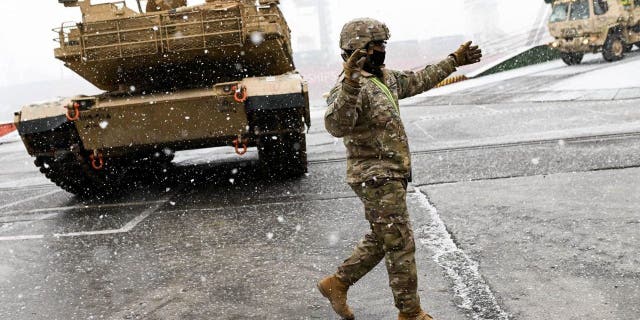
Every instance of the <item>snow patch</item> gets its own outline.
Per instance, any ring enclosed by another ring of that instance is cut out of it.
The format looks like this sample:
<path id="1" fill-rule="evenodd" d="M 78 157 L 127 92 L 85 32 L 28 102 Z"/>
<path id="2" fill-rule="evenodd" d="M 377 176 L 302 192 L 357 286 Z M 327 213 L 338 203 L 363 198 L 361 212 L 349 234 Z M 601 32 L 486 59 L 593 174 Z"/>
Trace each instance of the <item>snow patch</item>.
<path id="1" fill-rule="evenodd" d="M 569 79 L 561 81 L 547 87 L 540 88 L 540 91 L 555 91 L 578 90 L 598 90 L 609 89 L 636 88 L 640 87 L 640 78 L 637 71 L 640 70 L 640 59 L 628 59 L 613 63 L 607 63 L 601 68 L 595 68 L 589 71 L 574 76 Z"/>
<path id="2" fill-rule="evenodd" d="M 467 256 L 465 252 L 459 249 L 451 237 L 439 215 L 436 208 L 430 203 L 425 193 L 416 187 L 415 197 L 429 212 L 431 219 L 430 223 L 417 229 L 416 234 L 419 241 L 422 245 L 427 247 L 434 253 L 433 260 L 439 265 L 454 284 L 453 289 L 455 294 L 460 300 L 456 300 L 459 307 L 468 310 L 472 313 L 472 317 L 476 320 L 493 319 L 511 319 L 511 316 L 502 310 L 490 289 L 479 272 L 478 264 Z"/>

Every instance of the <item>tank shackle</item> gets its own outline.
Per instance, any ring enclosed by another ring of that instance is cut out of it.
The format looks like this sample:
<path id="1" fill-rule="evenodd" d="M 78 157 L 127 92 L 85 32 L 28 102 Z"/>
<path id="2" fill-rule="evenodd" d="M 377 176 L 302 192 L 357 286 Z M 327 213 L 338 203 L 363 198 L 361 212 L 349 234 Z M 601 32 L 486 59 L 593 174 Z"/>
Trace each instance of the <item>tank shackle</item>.
<path id="1" fill-rule="evenodd" d="M 94 154 L 91 154 L 90 157 L 91 165 L 94 170 L 99 170 L 103 169 L 104 165 L 104 161 L 102 153 L 100 153 L 94 152 Z"/>
<path id="2" fill-rule="evenodd" d="M 69 121 L 75 121 L 79 119 L 80 117 L 80 104 L 77 102 L 73 102 L 73 103 L 67 106 L 66 117 Z M 73 109 L 73 115 L 72 117 L 71 113 Z"/>
<path id="3" fill-rule="evenodd" d="M 239 84 L 240 85 L 234 86 L 230 89 L 234 92 L 234 100 L 239 103 L 244 103 L 247 99 L 248 97 L 246 87 L 243 86 Z"/>
<path id="4" fill-rule="evenodd" d="M 242 150 L 240 150 L 239 146 L 241 139 L 239 136 L 238 138 L 234 139 L 233 142 L 235 150 L 236 153 L 241 156 L 247 153 L 248 149 L 248 139 L 242 139 Z"/>

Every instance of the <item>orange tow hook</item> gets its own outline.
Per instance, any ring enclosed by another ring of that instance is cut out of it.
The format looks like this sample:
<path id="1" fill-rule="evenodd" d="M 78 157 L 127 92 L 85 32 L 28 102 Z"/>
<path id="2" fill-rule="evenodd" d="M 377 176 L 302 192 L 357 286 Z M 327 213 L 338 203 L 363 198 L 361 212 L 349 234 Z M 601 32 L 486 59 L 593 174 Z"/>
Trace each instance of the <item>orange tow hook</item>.
<path id="1" fill-rule="evenodd" d="M 79 107 L 80 109 L 80 104 L 76 102 L 72 103 L 74 104 L 68 106 L 67 108 L 66 117 L 69 121 L 75 121 L 79 119 L 80 117 L 80 112 Z M 71 114 L 70 114 L 73 109 L 74 114 L 72 117 Z"/>
<path id="2" fill-rule="evenodd" d="M 239 103 L 243 103 L 247 100 L 248 96 L 247 92 L 246 87 L 243 86 L 239 84 L 240 85 L 234 86 L 231 88 L 234 93 L 234 100 Z"/>
<path id="3" fill-rule="evenodd" d="M 235 148 L 235 152 L 239 155 L 241 156 L 247 153 L 248 147 L 248 139 L 242 139 L 242 145 L 243 143 L 242 150 L 240 150 L 239 146 L 241 139 L 239 136 L 238 138 L 233 140 L 233 143 Z"/>
<path id="4" fill-rule="evenodd" d="M 99 153 L 94 151 L 94 153 L 90 155 L 90 159 L 92 168 L 96 170 L 100 170 L 103 169 L 104 165 L 104 161 L 102 153 Z"/>

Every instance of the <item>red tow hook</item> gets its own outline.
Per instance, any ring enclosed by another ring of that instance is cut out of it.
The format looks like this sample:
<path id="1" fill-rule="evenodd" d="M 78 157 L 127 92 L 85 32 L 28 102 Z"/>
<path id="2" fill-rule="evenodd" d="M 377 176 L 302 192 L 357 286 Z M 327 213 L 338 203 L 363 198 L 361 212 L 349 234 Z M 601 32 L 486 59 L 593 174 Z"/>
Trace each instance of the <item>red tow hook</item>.
<path id="1" fill-rule="evenodd" d="M 75 121 L 79 119 L 80 117 L 80 112 L 79 107 L 80 109 L 80 104 L 76 102 L 74 102 L 74 103 L 68 106 L 67 107 L 66 118 L 70 121 Z M 74 113 L 72 117 L 71 113 L 72 109 Z"/>
<path id="2" fill-rule="evenodd" d="M 104 165 L 104 161 L 102 153 L 97 153 L 99 152 L 94 151 L 94 153 L 90 155 L 90 159 L 91 165 L 94 170 L 99 170 L 103 169 Z"/>
<path id="3" fill-rule="evenodd" d="M 248 147 L 248 139 L 241 139 L 241 137 L 239 137 L 235 139 L 234 138 L 233 143 L 235 148 L 235 152 L 239 155 L 241 156 L 247 153 Z M 242 141 L 242 150 L 240 150 L 239 145 L 240 145 L 240 141 Z"/>
<path id="4" fill-rule="evenodd" d="M 243 103 L 247 100 L 248 96 L 246 88 L 240 84 L 231 88 L 234 93 L 234 100 L 239 103 Z"/>

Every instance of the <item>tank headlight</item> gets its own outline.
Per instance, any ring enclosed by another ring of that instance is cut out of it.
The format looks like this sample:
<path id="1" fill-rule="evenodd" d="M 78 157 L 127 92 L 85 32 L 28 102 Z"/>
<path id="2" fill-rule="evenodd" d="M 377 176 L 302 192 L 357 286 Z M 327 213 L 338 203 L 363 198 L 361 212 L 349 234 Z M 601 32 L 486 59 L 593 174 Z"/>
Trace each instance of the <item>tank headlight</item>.
<path id="1" fill-rule="evenodd" d="M 590 39 L 585 39 L 582 41 L 583 45 L 588 45 L 590 41 L 588 40 Z"/>

